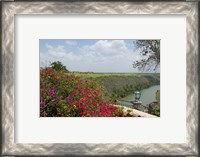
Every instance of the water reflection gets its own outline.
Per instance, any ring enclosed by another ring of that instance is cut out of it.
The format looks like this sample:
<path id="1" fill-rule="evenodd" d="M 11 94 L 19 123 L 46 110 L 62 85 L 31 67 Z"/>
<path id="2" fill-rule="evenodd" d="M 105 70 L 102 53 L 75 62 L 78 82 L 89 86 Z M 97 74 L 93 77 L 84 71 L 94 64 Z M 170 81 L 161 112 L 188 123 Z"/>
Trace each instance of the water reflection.
<path id="1" fill-rule="evenodd" d="M 154 101 L 156 101 L 156 91 L 159 90 L 160 90 L 160 85 L 154 85 L 156 86 L 152 86 L 148 88 L 141 90 L 141 96 L 140 100 L 142 101 L 142 105 L 146 106 L 150 103 Z M 129 101 L 134 101 L 135 97 L 134 98 L 134 94 L 135 93 L 131 94 L 123 98 L 122 100 Z M 132 104 L 127 102 L 119 101 L 120 104 L 124 106 L 132 108 L 133 105 Z M 145 108 L 141 106 L 140 110 L 142 110 Z"/>

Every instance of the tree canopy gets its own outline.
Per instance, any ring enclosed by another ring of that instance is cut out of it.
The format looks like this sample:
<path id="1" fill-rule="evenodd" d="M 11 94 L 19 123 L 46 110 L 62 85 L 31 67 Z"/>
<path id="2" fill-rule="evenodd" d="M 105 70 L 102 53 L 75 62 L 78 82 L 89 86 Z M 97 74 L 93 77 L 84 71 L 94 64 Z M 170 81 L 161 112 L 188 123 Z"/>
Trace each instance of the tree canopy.
<path id="1" fill-rule="evenodd" d="M 160 64 L 160 40 L 137 40 L 137 41 L 133 43 L 133 45 L 134 43 L 139 50 L 139 54 L 140 52 L 141 58 L 138 60 L 134 61 L 133 66 L 134 68 L 138 68 L 140 70 L 144 69 L 149 70 L 151 68 L 153 68 L 154 72 L 157 69 Z"/>
<path id="2" fill-rule="evenodd" d="M 56 61 L 50 64 L 50 68 L 51 68 L 57 71 L 62 71 L 60 70 L 67 72 L 69 72 L 66 67 L 67 66 L 64 66 L 60 61 Z"/>

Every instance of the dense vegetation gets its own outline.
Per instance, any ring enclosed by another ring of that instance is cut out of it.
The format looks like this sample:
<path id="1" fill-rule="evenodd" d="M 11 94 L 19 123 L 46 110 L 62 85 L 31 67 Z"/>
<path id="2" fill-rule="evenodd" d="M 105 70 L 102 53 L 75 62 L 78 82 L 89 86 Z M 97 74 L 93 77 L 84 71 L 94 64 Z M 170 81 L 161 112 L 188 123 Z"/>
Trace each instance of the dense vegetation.
<path id="1" fill-rule="evenodd" d="M 123 113 L 123 108 L 112 105 L 115 104 L 116 100 L 124 97 L 134 91 L 143 89 L 148 87 L 152 85 L 159 84 L 160 80 L 160 74 L 103 74 L 89 73 L 85 74 L 81 73 L 72 73 L 67 70 L 60 62 L 54 62 L 49 67 L 40 69 L 40 116 L 43 117 L 107 117 L 111 117 L 130 116 Z M 157 115 L 160 114 L 160 109 L 156 106 L 151 110 L 151 114 Z M 156 98 L 160 99 L 160 92 L 156 94 Z"/>
<path id="2" fill-rule="evenodd" d="M 62 116 L 67 117 L 81 117 L 79 116 L 88 117 L 115 117 L 124 116 L 121 108 L 112 105 L 105 101 L 103 97 L 103 89 L 101 85 L 94 81 L 90 81 L 84 80 L 78 77 L 73 74 L 68 74 L 61 70 L 57 71 L 50 68 L 40 69 L 40 117 L 58 117 Z"/>
<path id="3" fill-rule="evenodd" d="M 98 82 L 103 85 L 103 86 L 105 90 L 104 95 L 107 101 L 114 101 L 117 99 L 123 98 L 124 97 L 132 93 L 137 90 L 141 90 L 145 88 L 147 88 L 153 85 L 159 84 L 160 82 L 160 75 L 158 74 L 78 74 L 77 75 L 86 80 L 93 80 Z"/>
<path id="4" fill-rule="evenodd" d="M 54 62 L 50 64 L 50 68 L 56 71 L 60 71 L 69 72 L 69 70 L 67 70 L 66 66 L 65 66 L 59 61 L 55 61 L 57 62 Z"/>
<path id="5" fill-rule="evenodd" d="M 160 117 L 160 90 L 158 90 L 155 95 L 156 95 L 156 102 L 151 102 L 153 103 L 149 104 L 149 109 L 148 113 L 155 115 Z"/>
<path id="6" fill-rule="evenodd" d="M 156 101 L 160 102 L 160 91 L 159 89 L 156 93 Z"/>

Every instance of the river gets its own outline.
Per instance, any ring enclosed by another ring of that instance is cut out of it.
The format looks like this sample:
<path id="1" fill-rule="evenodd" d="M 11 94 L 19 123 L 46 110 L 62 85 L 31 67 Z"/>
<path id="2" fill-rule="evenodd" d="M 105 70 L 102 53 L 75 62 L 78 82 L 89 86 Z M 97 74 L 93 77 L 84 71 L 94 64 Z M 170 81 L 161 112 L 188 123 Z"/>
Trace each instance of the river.
<path id="1" fill-rule="evenodd" d="M 142 105 L 146 106 L 150 103 L 154 101 L 156 101 L 156 91 L 159 90 L 160 90 L 160 85 L 156 85 L 152 86 L 148 88 L 144 89 L 140 91 L 141 93 L 141 97 L 140 99 L 142 103 Z M 134 92 L 133 94 L 131 94 L 123 98 L 122 100 L 129 101 L 133 101 L 135 100 L 134 96 Z M 131 103 L 119 101 L 120 104 L 124 106 L 131 107 L 132 107 L 132 104 Z"/>

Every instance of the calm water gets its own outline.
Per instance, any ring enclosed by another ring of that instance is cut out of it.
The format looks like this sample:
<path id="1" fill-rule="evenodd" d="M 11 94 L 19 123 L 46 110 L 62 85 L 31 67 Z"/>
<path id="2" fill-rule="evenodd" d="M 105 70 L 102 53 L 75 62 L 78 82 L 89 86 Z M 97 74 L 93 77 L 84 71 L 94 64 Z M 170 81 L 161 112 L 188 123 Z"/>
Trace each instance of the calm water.
<path id="1" fill-rule="evenodd" d="M 148 88 L 141 90 L 141 96 L 140 100 L 142 101 L 142 105 L 144 105 L 145 106 L 154 101 L 156 101 L 156 91 L 159 90 L 160 90 L 160 85 L 154 85 L 156 86 L 152 86 Z M 122 99 L 123 100 L 129 101 L 133 101 L 135 100 L 134 95 L 135 94 L 131 94 L 127 96 Z M 132 107 L 132 104 L 127 102 L 123 102 L 119 101 L 120 103 L 121 104 L 128 107 Z"/>

